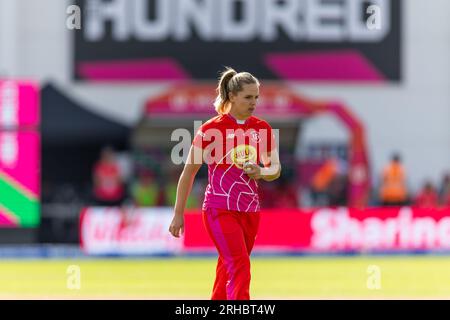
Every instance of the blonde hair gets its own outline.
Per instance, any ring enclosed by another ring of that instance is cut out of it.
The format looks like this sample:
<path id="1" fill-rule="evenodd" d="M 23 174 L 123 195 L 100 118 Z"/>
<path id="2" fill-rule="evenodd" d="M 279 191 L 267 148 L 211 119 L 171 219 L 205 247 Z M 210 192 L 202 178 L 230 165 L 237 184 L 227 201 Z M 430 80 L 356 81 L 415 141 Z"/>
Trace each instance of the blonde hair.
<path id="1" fill-rule="evenodd" d="M 229 108 L 229 93 L 237 94 L 239 92 L 243 90 L 243 84 L 256 84 L 259 86 L 259 81 L 251 74 L 247 72 L 243 72 L 237 73 L 233 68 L 227 67 L 221 74 L 219 80 L 218 86 L 216 89 L 218 95 L 217 96 L 214 103 L 215 109 L 219 114 L 224 114 L 228 112 Z"/>

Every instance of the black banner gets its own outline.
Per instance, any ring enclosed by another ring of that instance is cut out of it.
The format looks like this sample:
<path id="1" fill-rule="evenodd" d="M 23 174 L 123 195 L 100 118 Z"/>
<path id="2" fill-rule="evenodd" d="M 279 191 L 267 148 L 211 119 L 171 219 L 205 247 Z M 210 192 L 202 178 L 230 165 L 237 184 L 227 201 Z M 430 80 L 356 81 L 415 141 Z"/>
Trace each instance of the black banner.
<path id="1" fill-rule="evenodd" d="M 67 311 L 76 319 L 88 315 L 92 316 L 98 312 L 99 317 L 112 316 L 116 318 L 129 318 L 135 316 L 140 316 L 150 319 L 180 320 L 189 319 L 272 319 L 276 320 L 314 318 L 322 317 L 333 318 L 340 316 L 350 319 L 359 319 L 368 315 L 373 318 L 382 318 L 388 316 L 396 317 L 397 312 L 401 313 L 401 316 L 409 318 L 413 314 L 419 317 L 429 316 L 431 312 L 438 312 L 441 307 L 443 312 L 449 303 L 444 301 L 392 300 L 333 300 L 288 300 L 224 301 L 164 300 L 160 301 L 156 300 L 101 300 L 89 301 L 85 300 L 63 301 L 52 301 L 48 300 L 42 301 L 4 301 L 4 306 L 14 308 L 17 314 L 31 313 L 35 314 L 41 307 L 43 312 L 51 312 L 51 316 L 62 317 Z M 271 305 L 274 312 L 269 314 L 264 311 L 264 307 Z M 248 312 L 243 310 L 253 310 Z"/>
<path id="2" fill-rule="evenodd" d="M 219 71 L 228 66 L 251 72 L 263 79 L 275 79 L 309 81 L 368 82 L 399 81 L 401 77 L 401 0 L 82 0 L 78 0 L 82 15 L 82 26 L 75 34 L 74 77 L 79 80 L 112 80 L 116 81 L 139 80 L 172 80 L 195 79 L 199 80 L 216 79 Z"/>

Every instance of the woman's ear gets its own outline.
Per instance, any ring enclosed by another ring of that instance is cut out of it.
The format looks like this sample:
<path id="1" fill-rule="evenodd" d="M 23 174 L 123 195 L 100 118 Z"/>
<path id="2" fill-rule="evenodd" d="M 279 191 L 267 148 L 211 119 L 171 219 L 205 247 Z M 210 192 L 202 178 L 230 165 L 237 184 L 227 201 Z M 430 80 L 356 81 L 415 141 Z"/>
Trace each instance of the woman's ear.
<path id="1" fill-rule="evenodd" d="M 228 93 L 228 98 L 231 103 L 233 103 L 235 99 L 235 95 L 231 92 Z"/>

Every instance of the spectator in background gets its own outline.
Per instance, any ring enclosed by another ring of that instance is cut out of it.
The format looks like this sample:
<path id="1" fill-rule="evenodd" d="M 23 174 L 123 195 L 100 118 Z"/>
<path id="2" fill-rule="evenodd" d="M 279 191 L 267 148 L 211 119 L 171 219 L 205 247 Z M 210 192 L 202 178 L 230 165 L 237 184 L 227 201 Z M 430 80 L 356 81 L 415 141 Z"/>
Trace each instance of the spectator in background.
<path id="1" fill-rule="evenodd" d="M 424 185 L 422 189 L 416 197 L 414 202 L 414 206 L 422 208 L 436 208 L 438 205 L 438 194 L 437 192 L 430 181 L 427 181 Z"/>
<path id="2" fill-rule="evenodd" d="M 440 199 L 440 203 L 443 207 L 444 206 L 450 207 L 450 173 L 448 173 L 444 175 L 440 188 L 439 193 Z"/>
<path id="3" fill-rule="evenodd" d="M 156 183 L 154 174 L 149 171 L 144 171 L 143 173 L 139 174 L 136 181 L 132 184 L 131 192 L 134 204 L 139 207 L 151 207 L 160 205 L 161 200 L 160 195 L 160 186 Z"/>
<path id="4" fill-rule="evenodd" d="M 392 157 L 390 162 L 384 169 L 382 175 L 382 180 L 379 195 L 381 203 L 386 206 L 401 206 L 407 204 L 408 200 L 408 194 L 406 182 L 406 176 L 405 171 L 401 162 L 401 158 L 399 154 L 395 153 Z"/>
<path id="5" fill-rule="evenodd" d="M 319 206 L 325 206 L 329 204 L 329 197 L 328 199 L 329 192 L 329 188 L 332 182 L 338 174 L 338 162 L 335 158 L 331 157 L 326 160 L 321 167 L 317 170 L 312 179 L 311 186 L 311 195 L 314 205 Z"/>
<path id="6" fill-rule="evenodd" d="M 125 197 L 125 184 L 122 178 L 120 168 L 117 161 L 115 151 L 109 146 L 102 149 L 99 161 L 95 164 L 93 172 L 93 182 L 94 184 L 93 191 L 96 204 L 102 206 L 116 206 L 121 205 Z"/>
<path id="7" fill-rule="evenodd" d="M 343 206 L 347 205 L 347 199 L 348 181 L 347 176 L 344 174 L 337 174 L 331 182 L 328 191 L 329 206 Z"/>

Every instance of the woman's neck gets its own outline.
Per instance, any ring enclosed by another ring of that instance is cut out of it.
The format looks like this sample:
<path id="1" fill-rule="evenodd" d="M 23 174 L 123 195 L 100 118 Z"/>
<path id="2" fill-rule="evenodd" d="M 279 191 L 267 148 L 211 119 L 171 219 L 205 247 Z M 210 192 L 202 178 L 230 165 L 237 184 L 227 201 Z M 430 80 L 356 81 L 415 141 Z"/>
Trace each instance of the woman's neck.
<path id="1" fill-rule="evenodd" d="M 245 121 L 249 118 L 248 117 L 244 117 L 239 115 L 240 114 L 235 113 L 234 110 L 231 109 L 229 112 L 230 115 L 237 120 L 241 121 Z"/>

